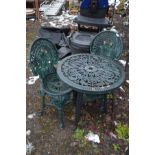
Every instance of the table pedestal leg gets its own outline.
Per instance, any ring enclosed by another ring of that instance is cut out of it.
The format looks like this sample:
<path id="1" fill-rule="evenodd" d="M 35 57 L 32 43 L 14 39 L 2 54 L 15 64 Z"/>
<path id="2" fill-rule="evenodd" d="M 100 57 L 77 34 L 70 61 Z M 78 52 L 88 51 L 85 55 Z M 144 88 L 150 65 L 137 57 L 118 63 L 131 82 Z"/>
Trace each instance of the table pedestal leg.
<path id="1" fill-rule="evenodd" d="M 103 97 L 101 104 L 100 111 L 106 114 L 107 114 L 107 94 L 104 94 Z"/>
<path id="2" fill-rule="evenodd" d="M 104 113 L 107 114 L 107 94 L 104 94 L 104 98 L 103 96 L 104 100 L 103 101 L 104 109 Z"/>
<path id="3" fill-rule="evenodd" d="M 73 90 L 73 104 L 76 105 L 77 96 L 77 92 Z"/>
<path id="4" fill-rule="evenodd" d="M 77 96 L 76 105 L 75 118 L 75 128 L 76 128 L 80 119 L 81 110 L 83 99 L 83 93 L 79 93 L 78 91 Z"/>

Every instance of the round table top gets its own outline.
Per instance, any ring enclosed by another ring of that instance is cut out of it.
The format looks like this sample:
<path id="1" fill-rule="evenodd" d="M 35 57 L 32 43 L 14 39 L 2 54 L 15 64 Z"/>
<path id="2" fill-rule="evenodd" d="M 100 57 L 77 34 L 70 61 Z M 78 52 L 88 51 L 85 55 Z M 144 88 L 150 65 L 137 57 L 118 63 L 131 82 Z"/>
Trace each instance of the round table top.
<path id="1" fill-rule="evenodd" d="M 69 56 L 60 61 L 57 68 L 57 72 L 60 79 L 75 90 L 79 92 L 93 94 L 100 94 L 105 93 L 119 87 L 124 82 L 125 78 L 125 74 L 123 66 L 118 62 L 106 57 L 101 57 L 96 55 L 90 54 L 75 54 L 70 56 Z"/>

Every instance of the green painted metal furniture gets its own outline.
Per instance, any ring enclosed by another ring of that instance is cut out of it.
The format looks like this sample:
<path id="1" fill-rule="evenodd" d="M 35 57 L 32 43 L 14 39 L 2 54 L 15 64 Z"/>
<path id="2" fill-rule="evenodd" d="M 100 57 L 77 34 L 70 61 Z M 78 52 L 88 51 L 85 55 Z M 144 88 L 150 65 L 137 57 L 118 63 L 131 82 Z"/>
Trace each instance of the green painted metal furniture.
<path id="1" fill-rule="evenodd" d="M 122 40 L 120 36 L 117 32 L 110 30 L 104 30 L 106 31 L 102 31 L 96 35 L 91 43 L 90 48 L 90 53 L 96 55 L 98 55 L 103 57 L 107 57 L 113 60 L 119 60 L 120 56 L 121 57 L 123 50 L 123 44 Z M 105 95 L 98 95 L 100 96 L 92 95 L 87 95 L 87 100 L 94 100 L 99 99 L 103 103 L 101 107 L 106 114 L 107 110 L 107 94 L 103 94 Z M 112 111 L 114 107 L 113 102 L 112 101 Z"/>
<path id="2" fill-rule="evenodd" d="M 103 31 L 97 34 L 93 40 L 90 46 L 90 53 L 92 54 L 99 55 L 105 57 L 105 56 L 110 58 L 113 59 L 117 60 L 121 57 L 123 50 L 123 45 L 122 40 L 119 34 L 116 32 L 109 30 L 105 30 L 107 31 Z"/>
<path id="3" fill-rule="evenodd" d="M 39 75 L 41 81 L 41 85 L 40 90 L 42 98 L 41 106 L 41 110 L 40 114 L 42 115 L 44 111 L 44 109 L 46 105 L 50 105 L 55 106 L 58 111 L 59 115 L 60 123 L 60 127 L 62 128 L 64 127 L 63 112 L 63 107 L 69 100 L 72 89 L 67 85 L 61 81 L 57 75 L 55 65 L 57 65 L 58 61 L 58 55 L 57 50 L 53 43 L 47 39 L 43 38 L 38 38 L 40 39 L 36 39 L 33 43 L 30 50 L 30 66 L 34 75 Z M 46 95 L 50 97 L 50 103 L 46 103 L 45 97 Z"/>
<path id="4" fill-rule="evenodd" d="M 84 96 L 87 95 L 97 98 L 97 100 L 100 95 L 103 97 L 105 93 L 112 91 L 121 86 L 124 81 L 125 77 L 125 73 L 122 65 L 121 65 L 117 62 L 107 57 L 102 57 L 97 55 L 91 54 L 76 54 L 69 56 L 60 61 L 58 65 L 57 70 L 58 75 L 62 81 L 68 85 L 77 93 L 76 103 L 76 107 L 75 126 L 77 127 L 78 122 L 80 118 L 80 110 L 84 100 Z"/>

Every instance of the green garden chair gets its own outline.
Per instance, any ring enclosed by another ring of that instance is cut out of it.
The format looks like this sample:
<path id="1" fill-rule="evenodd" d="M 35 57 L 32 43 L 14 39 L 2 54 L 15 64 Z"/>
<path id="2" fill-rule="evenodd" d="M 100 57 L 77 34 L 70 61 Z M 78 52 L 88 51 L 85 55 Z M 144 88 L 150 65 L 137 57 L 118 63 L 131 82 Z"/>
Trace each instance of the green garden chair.
<path id="1" fill-rule="evenodd" d="M 108 57 L 115 60 L 119 60 L 120 56 L 121 57 L 123 50 L 123 45 L 122 40 L 118 33 L 111 30 L 105 30 L 107 31 L 103 31 L 97 34 L 91 43 L 90 48 L 90 53 L 92 54 L 99 55 L 104 57 Z"/>
<path id="2" fill-rule="evenodd" d="M 106 31 L 102 31 L 96 35 L 91 43 L 90 48 L 90 53 L 93 54 L 98 55 L 104 57 L 108 57 L 114 60 L 118 61 L 122 54 L 123 50 L 123 44 L 122 40 L 120 36 L 117 32 L 110 30 L 104 30 Z M 102 101 L 102 103 L 103 103 L 101 108 L 106 114 L 107 112 L 107 97 L 114 99 L 113 98 L 113 93 L 109 92 L 107 94 L 99 95 L 98 96 L 92 95 L 87 95 L 87 98 L 91 99 L 91 97 L 94 101 L 94 99 L 98 99 Z M 112 102 L 112 112 L 114 107 L 114 102 Z"/>
<path id="3" fill-rule="evenodd" d="M 55 107 L 58 111 L 60 123 L 60 127 L 62 128 L 64 127 L 63 110 L 63 106 L 69 101 L 71 92 L 72 92 L 72 89 L 65 84 L 58 78 L 55 65 L 57 65 L 58 61 L 58 54 L 57 50 L 55 46 L 52 42 L 47 39 L 43 38 L 37 38 L 33 43 L 30 50 L 30 66 L 32 70 L 32 72 L 35 76 L 39 75 L 40 80 L 41 84 L 40 85 L 40 90 L 42 98 L 41 105 L 41 109 L 40 114 L 42 115 L 44 111 L 45 106 L 47 105 L 51 105 Z M 49 103 L 45 102 L 46 100 L 45 95 L 46 97 L 46 95 L 50 97 L 50 101 Z"/>

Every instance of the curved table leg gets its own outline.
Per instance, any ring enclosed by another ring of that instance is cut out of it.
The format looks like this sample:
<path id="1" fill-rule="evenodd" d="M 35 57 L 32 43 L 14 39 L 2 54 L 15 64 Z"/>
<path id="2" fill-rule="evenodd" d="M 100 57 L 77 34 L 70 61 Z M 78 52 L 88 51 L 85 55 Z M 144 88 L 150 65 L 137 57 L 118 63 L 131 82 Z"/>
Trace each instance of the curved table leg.
<path id="1" fill-rule="evenodd" d="M 101 111 L 105 113 L 106 115 L 107 113 L 107 94 L 105 94 L 104 93 L 103 98 L 101 105 Z"/>
<path id="2" fill-rule="evenodd" d="M 43 91 L 39 92 L 41 93 L 41 101 L 40 108 L 41 108 L 39 112 L 37 112 L 38 117 L 39 116 L 42 116 L 44 114 L 45 106 L 45 93 Z"/>
<path id="3" fill-rule="evenodd" d="M 77 92 L 73 90 L 73 104 L 77 105 L 76 104 L 77 94 Z"/>
<path id="4" fill-rule="evenodd" d="M 81 111 L 82 104 L 83 100 L 83 93 L 81 93 L 77 92 L 77 97 L 76 104 L 75 117 L 75 128 L 77 128 L 78 123 L 80 119 Z"/>
<path id="5" fill-rule="evenodd" d="M 62 108 L 58 108 L 58 112 L 60 124 L 59 125 L 61 129 L 64 128 L 64 117 L 63 108 L 61 107 Z"/>

